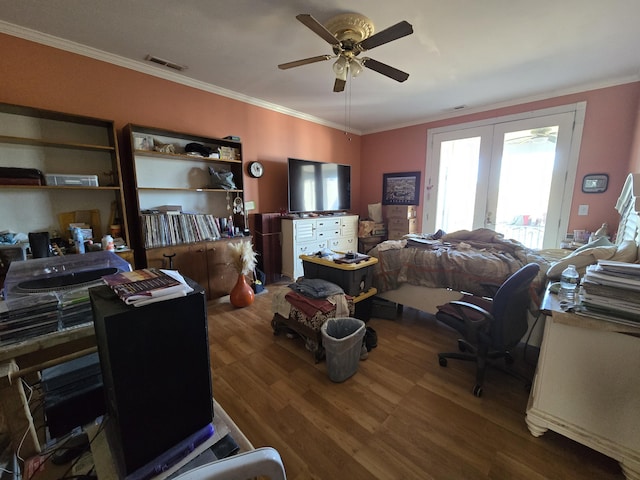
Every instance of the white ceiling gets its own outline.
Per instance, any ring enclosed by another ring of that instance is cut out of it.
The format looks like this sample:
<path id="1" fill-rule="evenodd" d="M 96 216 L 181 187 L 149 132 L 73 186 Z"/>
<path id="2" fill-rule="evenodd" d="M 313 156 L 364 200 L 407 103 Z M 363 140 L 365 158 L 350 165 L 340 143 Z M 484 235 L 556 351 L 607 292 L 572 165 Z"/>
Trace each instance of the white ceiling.
<path id="1" fill-rule="evenodd" d="M 344 127 L 348 122 L 353 132 L 368 133 L 518 102 L 640 80 L 640 0 L 538 0 L 534 1 L 504 0 L 237 0 L 0 0 L 0 31 L 13 34 L 157 74 L 256 103 L 295 112 L 326 124 Z M 332 60 L 285 70 L 275 67 L 280 63 L 331 53 L 331 46 L 294 18 L 297 14 L 308 13 L 322 23 L 338 13 L 357 12 L 371 18 L 378 32 L 404 19 L 413 25 L 414 34 L 368 51 L 365 55 L 410 73 L 409 79 L 401 84 L 367 68 L 343 93 L 333 93 Z M 143 61 L 150 54 L 189 67 L 181 73 Z M 350 95 L 350 121 L 344 112 Z"/>

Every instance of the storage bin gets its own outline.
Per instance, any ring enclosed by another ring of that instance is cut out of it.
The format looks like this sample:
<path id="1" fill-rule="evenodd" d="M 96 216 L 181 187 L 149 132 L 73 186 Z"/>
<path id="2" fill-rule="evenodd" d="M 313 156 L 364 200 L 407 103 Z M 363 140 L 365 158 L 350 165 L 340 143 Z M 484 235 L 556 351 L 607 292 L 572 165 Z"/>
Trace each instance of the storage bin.
<path id="1" fill-rule="evenodd" d="M 397 304 L 382 298 L 377 297 L 372 300 L 371 315 L 372 317 L 377 318 L 393 320 L 397 317 Z"/>
<path id="2" fill-rule="evenodd" d="M 325 351 L 328 376 L 332 382 L 342 382 L 354 375 L 357 371 L 359 364 L 363 340 L 365 333 L 365 323 L 361 320 L 354 318 L 347 317 L 329 319 L 322 325 L 321 330 L 323 344 Z"/>
<path id="3" fill-rule="evenodd" d="M 340 286 L 344 290 L 345 294 L 352 296 L 357 296 L 362 293 L 369 291 L 372 285 L 373 268 L 373 264 L 361 267 L 357 264 L 349 267 L 342 267 L 327 260 L 325 265 L 316 261 L 308 261 L 303 258 L 303 266 L 304 276 L 311 279 L 318 278 L 326 280 Z"/>

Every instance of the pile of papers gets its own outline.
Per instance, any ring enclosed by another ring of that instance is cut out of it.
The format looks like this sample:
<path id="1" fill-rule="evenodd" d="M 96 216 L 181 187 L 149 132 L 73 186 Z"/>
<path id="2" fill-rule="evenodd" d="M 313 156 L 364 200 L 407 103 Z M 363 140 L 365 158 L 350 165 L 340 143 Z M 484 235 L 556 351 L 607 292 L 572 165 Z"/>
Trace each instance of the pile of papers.
<path id="1" fill-rule="evenodd" d="M 584 313 L 597 318 L 627 324 L 636 325 L 640 324 L 640 264 L 603 260 L 599 260 L 597 264 L 588 267 L 582 282 L 581 302 Z"/>
<path id="2" fill-rule="evenodd" d="M 156 302 L 185 296 L 193 290 L 177 271 L 149 268 L 126 272 L 122 272 L 102 277 L 105 283 L 128 305 L 141 306 Z"/>

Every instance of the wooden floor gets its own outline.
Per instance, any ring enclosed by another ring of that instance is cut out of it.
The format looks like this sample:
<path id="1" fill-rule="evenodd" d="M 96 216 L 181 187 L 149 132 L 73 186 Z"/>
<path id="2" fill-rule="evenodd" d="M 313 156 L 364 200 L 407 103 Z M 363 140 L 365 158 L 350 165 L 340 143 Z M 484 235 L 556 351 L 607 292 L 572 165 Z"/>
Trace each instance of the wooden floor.
<path id="1" fill-rule="evenodd" d="M 395 321 L 372 317 L 369 323 L 378 333 L 378 345 L 359 366 L 358 373 L 341 384 L 329 381 L 324 362 L 316 364 L 300 339 L 274 336 L 271 327 L 271 297 L 282 285 L 267 285 L 268 292 L 257 296 L 251 307 L 236 309 L 224 301 L 209 305 L 209 336 L 211 348 L 214 396 L 254 445 L 275 447 L 282 456 L 289 480 L 330 479 L 535 479 L 624 479 L 620 467 L 611 459 L 553 432 L 534 438 L 525 425 L 525 411 L 528 395 L 523 383 L 496 370 L 488 371 L 482 399 L 475 398 L 470 391 L 474 382 L 473 364 L 451 360 L 447 369 L 438 365 L 436 352 L 456 350 L 456 334 L 428 315 L 407 308 Z M 527 367 L 520 354 L 516 361 Z"/>

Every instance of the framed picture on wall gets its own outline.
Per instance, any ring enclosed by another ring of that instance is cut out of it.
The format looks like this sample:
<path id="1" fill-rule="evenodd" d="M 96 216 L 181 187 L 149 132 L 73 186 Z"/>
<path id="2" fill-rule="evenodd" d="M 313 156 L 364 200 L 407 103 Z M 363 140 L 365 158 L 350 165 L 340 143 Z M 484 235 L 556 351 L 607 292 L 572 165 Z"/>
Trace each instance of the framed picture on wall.
<path id="1" fill-rule="evenodd" d="M 383 174 L 383 194 L 382 205 L 419 205 L 420 177 L 420 172 L 403 172 L 401 173 L 389 173 Z"/>

